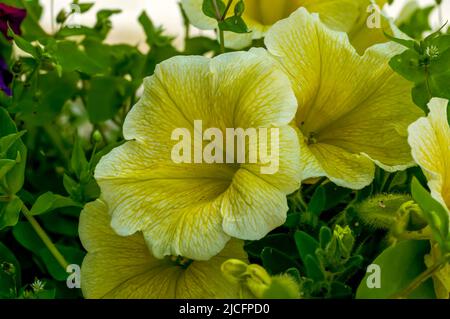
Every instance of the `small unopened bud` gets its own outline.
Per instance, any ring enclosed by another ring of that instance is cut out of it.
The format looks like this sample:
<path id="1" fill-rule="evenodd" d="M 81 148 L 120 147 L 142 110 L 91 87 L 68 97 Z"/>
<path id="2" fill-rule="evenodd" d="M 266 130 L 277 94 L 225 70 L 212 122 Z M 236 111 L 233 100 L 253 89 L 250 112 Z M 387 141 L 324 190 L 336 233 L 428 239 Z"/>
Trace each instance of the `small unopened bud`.
<path id="1" fill-rule="evenodd" d="M 242 281 L 245 274 L 247 270 L 248 266 L 246 263 L 240 260 L 234 259 L 230 259 L 226 261 L 221 265 L 221 270 L 223 274 L 227 279 L 228 281 L 237 283 Z"/>
<path id="2" fill-rule="evenodd" d="M 101 134 L 100 131 L 96 130 L 93 133 L 92 138 L 95 143 L 100 143 L 103 139 Z"/>
<path id="3" fill-rule="evenodd" d="M 251 292 L 258 298 L 262 298 L 265 292 L 270 286 L 272 282 L 272 278 L 271 277 L 264 268 L 256 264 L 253 264 L 248 266 L 246 274 L 248 275 L 247 281 L 247 285 Z"/>

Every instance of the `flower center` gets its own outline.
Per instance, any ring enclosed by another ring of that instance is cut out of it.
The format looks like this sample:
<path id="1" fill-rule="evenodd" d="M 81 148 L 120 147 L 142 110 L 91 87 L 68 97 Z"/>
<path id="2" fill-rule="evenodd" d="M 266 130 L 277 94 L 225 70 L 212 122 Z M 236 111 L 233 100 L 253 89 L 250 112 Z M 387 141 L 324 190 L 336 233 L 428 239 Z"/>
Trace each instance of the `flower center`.
<path id="1" fill-rule="evenodd" d="M 245 0 L 246 10 L 245 8 L 244 14 L 247 18 L 251 19 L 263 25 L 272 25 L 278 21 L 282 19 L 286 18 L 299 7 L 301 6 L 299 0 Z"/>
<path id="2" fill-rule="evenodd" d="M 177 266 L 183 269 L 186 269 L 192 264 L 193 260 L 180 256 L 170 256 L 169 259 Z"/>

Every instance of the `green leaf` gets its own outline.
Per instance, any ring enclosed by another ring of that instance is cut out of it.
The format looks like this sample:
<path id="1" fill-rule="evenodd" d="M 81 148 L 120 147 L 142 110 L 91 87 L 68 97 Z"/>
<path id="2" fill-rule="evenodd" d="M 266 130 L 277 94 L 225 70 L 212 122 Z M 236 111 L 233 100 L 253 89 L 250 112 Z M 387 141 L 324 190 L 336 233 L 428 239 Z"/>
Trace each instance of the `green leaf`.
<path id="1" fill-rule="evenodd" d="M 217 41 L 213 39 L 206 37 L 195 37 L 193 38 L 186 39 L 185 46 L 185 50 L 182 54 L 189 55 L 202 55 L 208 52 L 217 52 L 221 49 Z"/>
<path id="2" fill-rule="evenodd" d="M 8 147 L 8 151 L 6 153 L 6 159 L 16 159 L 16 164 L 14 168 L 8 171 L 8 172 L 4 177 L 8 195 L 14 195 L 22 188 L 24 181 L 25 168 L 27 155 L 27 149 L 19 137 L 12 145 Z M 17 134 L 17 129 L 14 122 L 10 117 L 8 113 L 4 108 L 0 107 L 0 138 L 13 134 Z"/>
<path id="3" fill-rule="evenodd" d="M 419 205 L 423 211 L 428 222 L 435 232 L 436 239 L 441 241 L 441 243 L 447 239 L 449 235 L 449 216 L 444 207 L 432 197 L 430 193 L 420 184 L 416 178 L 413 178 L 411 185 L 411 192 L 414 199 Z"/>
<path id="4" fill-rule="evenodd" d="M 50 275 L 56 280 L 60 281 L 64 281 L 68 278 L 68 273 L 61 266 L 46 247 L 38 251 L 38 255 L 41 257 L 45 264 Z M 75 247 L 56 244 L 57 248 L 64 257 L 69 264 L 74 264 L 81 265 L 84 257 L 85 253 L 79 249 Z"/>
<path id="5" fill-rule="evenodd" d="M 218 18 L 221 18 L 226 8 L 226 7 L 225 3 L 221 0 L 216 0 L 217 8 L 215 6 L 213 0 L 203 0 L 202 9 L 203 13 L 207 16 L 216 20 L 218 20 Z"/>
<path id="6" fill-rule="evenodd" d="M 20 264 L 10 249 L 0 242 L 0 299 L 9 298 L 15 298 L 19 289 L 21 285 L 21 268 Z"/>
<path id="7" fill-rule="evenodd" d="M 325 249 L 329 242 L 331 241 L 332 237 L 332 232 L 330 228 L 325 226 L 324 226 L 322 227 L 321 227 L 319 236 L 320 240 L 320 247 L 323 249 Z"/>
<path id="8" fill-rule="evenodd" d="M 298 251 L 300 257 L 303 262 L 305 262 L 307 256 L 310 255 L 314 257 L 316 256 L 315 252 L 320 246 L 318 241 L 314 238 L 305 232 L 301 231 L 297 231 L 294 236 Z"/>
<path id="9" fill-rule="evenodd" d="M 393 70 L 394 70 L 402 76 L 408 80 L 416 83 L 423 82 L 425 78 L 425 74 L 424 70 L 420 65 L 420 57 L 418 53 L 413 49 L 409 49 L 411 50 L 407 50 L 400 54 L 395 56 L 390 60 L 389 64 Z"/>
<path id="10" fill-rule="evenodd" d="M 261 258 L 263 263 L 263 267 L 272 275 L 280 274 L 284 272 L 290 268 L 296 268 L 297 266 L 296 262 L 291 258 L 283 252 L 273 248 L 268 247 L 264 248 L 261 254 Z"/>
<path id="11" fill-rule="evenodd" d="M 127 89 L 127 81 L 121 78 L 110 76 L 103 76 L 99 77 L 95 77 L 91 79 L 91 86 L 87 95 L 87 109 L 91 123 L 98 123 L 103 122 L 114 117 L 123 102 L 123 98 Z"/>
<path id="12" fill-rule="evenodd" d="M 20 114 L 20 119 L 33 126 L 42 126 L 51 123 L 60 113 L 67 101 L 68 101 L 75 95 L 78 90 L 77 85 L 79 81 L 79 75 L 75 72 L 63 72 L 61 76 L 55 71 L 39 75 L 39 80 L 37 81 L 38 89 L 35 93 L 36 96 L 31 96 L 28 103 L 19 102 L 18 109 L 14 110 Z"/>
<path id="13" fill-rule="evenodd" d="M 144 10 L 139 17 L 139 21 L 145 32 L 149 46 L 153 46 L 162 47 L 170 45 L 173 39 L 174 38 L 166 36 L 162 33 L 164 32 L 163 28 L 159 27 L 155 27 L 152 21 L 148 16 Z"/>
<path id="14" fill-rule="evenodd" d="M 93 3 L 78 3 L 78 5 L 80 9 L 80 13 L 84 13 L 90 10 L 90 9 L 96 4 L 92 2 Z"/>
<path id="15" fill-rule="evenodd" d="M 64 71 L 69 72 L 74 71 L 78 71 L 89 75 L 93 75 L 103 72 L 102 67 L 98 64 L 92 59 L 83 51 L 79 47 L 76 42 L 64 40 L 55 43 L 49 50 L 61 66 Z"/>
<path id="16" fill-rule="evenodd" d="M 381 253 L 372 263 L 378 265 L 381 270 L 381 288 L 369 288 L 367 284 L 367 279 L 371 274 L 368 272 L 360 284 L 356 294 L 356 298 L 361 299 L 385 299 L 390 298 L 410 285 L 426 268 L 424 261 L 424 256 L 430 251 L 430 246 L 428 241 L 419 241 L 410 240 L 399 242 L 397 245 L 390 247 Z M 429 279 L 411 294 L 409 298 L 435 298 L 434 290 L 432 280 Z"/>
<path id="17" fill-rule="evenodd" d="M 234 15 L 239 17 L 242 16 L 245 10 L 245 4 L 243 0 L 239 0 L 236 4 L 234 8 Z"/>
<path id="18" fill-rule="evenodd" d="M 78 224 L 77 219 L 66 216 L 66 214 L 73 212 L 74 215 L 78 217 L 81 209 L 78 209 L 77 215 L 75 215 L 75 211 L 68 209 L 64 211 L 64 215 L 62 214 L 51 214 L 41 215 L 42 226 L 48 231 L 56 234 L 76 238 L 74 237 L 78 237 Z"/>
<path id="19" fill-rule="evenodd" d="M 306 271 L 308 278 L 312 279 L 315 281 L 320 281 L 325 279 L 324 273 L 317 259 L 312 255 L 307 255 L 304 261 L 304 266 L 305 264 Z"/>
<path id="20" fill-rule="evenodd" d="M 46 247 L 42 241 L 36 233 L 30 223 L 26 222 L 20 222 L 13 228 L 12 232 L 14 237 L 18 243 L 33 253 L 37 254 L 37 252 Z"/>
<path id="21" fill-rule="evenodd" d="M 250 255 L 259 258 L 264 248 L 274 248 L 282 251 L 290 257 L 295 259 L 298 255 L 298 253 L 295 244 L 291 238 L 288 234 L 281 233 L 279 234 L 271 234 L 260 240 L 247 243 L 244 248 Z"/>
<path id="22" fill-rule="evenodd" d="M 16 225 L 19 219 L 20 214 L 23 204 L 19 197 L 14 196 L 12 200 L 8 202 L 1 202 L 0 200 L 0 230 L 4 229 L 4 228 Z"/>
<path id="23" fill-rule="evenodd" d="M 433 6 L 429 6 L 424 8 L 419 8 L 412 13 L 408 20 L 403 23 L 399 26 L 400 30 L 410 36 L 410 37 L 420 39 L 423 33 L 427 31 L 431 30 L 429 22 L 429 17 L 431 13 L 435 7 Z"/>
<path id="24" fill-rule="evenodd" d="M 227 18 L 223 21 L 219 21 L 219 28 L 223 31 L 228 31 L 236 33 L 248 33 L 248 29 L 246 24 L 242 17 L 238 16 L 235 16 Z"/>
<path id="25" fill-rule="evenodd" d="M 70 162 L 70 166 L 73 173 L 77 176 L 80 181 L 84 176 L 89 175 L 89 164 L 86 157 L 83 147 L 82 147 L 80 138 L 76 135 L 71 158 Z"/>
<path id="26" fill-rule="evenodd" d="M 4 158 L 9 149 L 27 132 L 25 131 L 21 131 L 21 132 L 9 134 L 0 138 L 0 158 Z"/>
<path id="27" fill-rule="evenodd" d="M 39 59 L 41 55 L 39 49 L 31 44 L 31 43 L 27 41 L 20 36 L 15 34 L 11 28 L 8 28 L 8 35 L 12 37 L 13 37 L 15 43 L 20 49 L 34 57 L 34 58 Z"/>
<path id="28" fill-rule="evenodd" d="M 40 196 L 32 207 L 30 211 L 31 215 L 39 215 L 47 213 L 59 208 L 74 206 L 78 207 L 82 207 L 81 204 L 74 201 L 70 198 L 55 194 L 51 192 L 47 192 Z"/>
<path id="29" fill-rule="evenodd" d="M 13 169 L 16 164 L 16 161 L 14 160 L 4 159 L 0 159 L 0 180 L 2 180 L 5 175 L 10 171 Z"/>

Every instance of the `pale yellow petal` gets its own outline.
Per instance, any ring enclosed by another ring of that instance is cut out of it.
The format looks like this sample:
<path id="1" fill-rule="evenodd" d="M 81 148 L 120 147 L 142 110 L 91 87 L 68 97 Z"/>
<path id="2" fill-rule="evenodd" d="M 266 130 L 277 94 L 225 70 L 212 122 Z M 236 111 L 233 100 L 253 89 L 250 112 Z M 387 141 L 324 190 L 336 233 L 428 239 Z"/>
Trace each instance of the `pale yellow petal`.
<path id="1" fill-rule="evenodd" d="M 223 218 L 223 229 L 230 236 L 248 240 L 257 240 L 262 238 L 275 228 L 280 226 L 285 222 L 288 208 L 287 203 L 286 194 L 282 192 L 250 171 L 241 168 L 235 175 L 232 183 L 228 189 L 223 195 L 221 211 Z"/>
<path id="2" fill-rule="evenodd" d="M 352 189 L 361 189 L 370 184 L 374 178 L 375 166 L 370 159 L 363 155 L 351 153 L 337 146 L 330 144 L 320 143 L 318 144 L 310 145 L 309 149 L 310 149 L 326 174 L 324 175 L 330 178 L 335 184 Z"/>
<path id="3" fill-rule="evenodd" d="M 239 294 L 238 288 L 234 285 L 227 282 L 222 275 L 220 269 L 221 263 L 229 258 L 236 258 L 247 262 L 247 257 L 243 249 L 243 241 L 231 240 L 220 254 L 205 262 L 194 261 L 185 269 L 175 264 L 169 259 L 156 259 L 150 253 L 141 234 L 125 237 L 116 235 L 109 225 L 109 217 L 106 206 L 102 201 L 98 200 L 87 205 L 80 216 L 80 238 L 88 253 L 83 261 L 81 278 L 83 295 L 87 298 L 135 298 L 139 299 L 168 298 L 237 298 Z"/>
<path id="4" fill-rule="evenodd" d="M 412 150 L 412 155 L 414 159 L 424 172 L 428 180 L 428 185 L 431 191 L 432 196 L 450 211 L 450 129 L 447 120 L 447 108 L 448 100 L 435 98 L 429 103 L 430 114 L 426 117 L 421 118 L 409 126 L 409 136 L 408 140 Z"/>
<path id="5" fill-rule="evenodd" d="M 278 146 L 273 151 L 270 136 L 271 132 L 268 133 L 269 137 L 267 144 L 263 145 L 260 143 L 259 147 L 267 147 L 270 154 L 274 156 L 269 160 L 267 164 L 259 163 L 255 164 L 245 163 L 240 166 L 250 171 L 273 186 L 287 194 L 291 194 L 300 187 L 301 173 L 301 159 L 303 155 L 302 152 L 293 152 L 292 149 L 299 149 L 299 142 L 296 129 L 290 126 L 283 126 L 278 128 L 278 137 L 279 141 Z M 273 174 L 266 174 L 262 173 L 261 168 L 265 168 L 273 171 Z M 278 152 L 278 156 L 276 156 L 276 152 Z"/>

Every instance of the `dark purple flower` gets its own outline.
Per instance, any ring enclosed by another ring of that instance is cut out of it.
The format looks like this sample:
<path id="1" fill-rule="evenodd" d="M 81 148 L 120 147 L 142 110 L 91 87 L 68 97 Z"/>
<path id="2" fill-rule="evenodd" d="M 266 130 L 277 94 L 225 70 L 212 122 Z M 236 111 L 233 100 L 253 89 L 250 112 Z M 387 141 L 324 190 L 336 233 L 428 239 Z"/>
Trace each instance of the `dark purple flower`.
<path id="1" fill-rule="evenodd" d="M 21 34 L 20 26 L 22 22 L 25 18 L 28 12 L 24 9 L 14 7 L 6 5 L 7 4 L 0 3 L 0 30 L 7 39 L 11 40 L 11 37 L 8 36 L 8 23 L 15 34 Z"/>
<path id="2" fill-rule="evenodd" d="M 11 72 L 10 72 L 6 63 L 1 57 L 0 60 L 0 90 L 4 92 L 9 96 L 11 96 L 12 92 L 10 88 L 9 89 L 9 84 L 12 82 L 13 76 Z"/>

